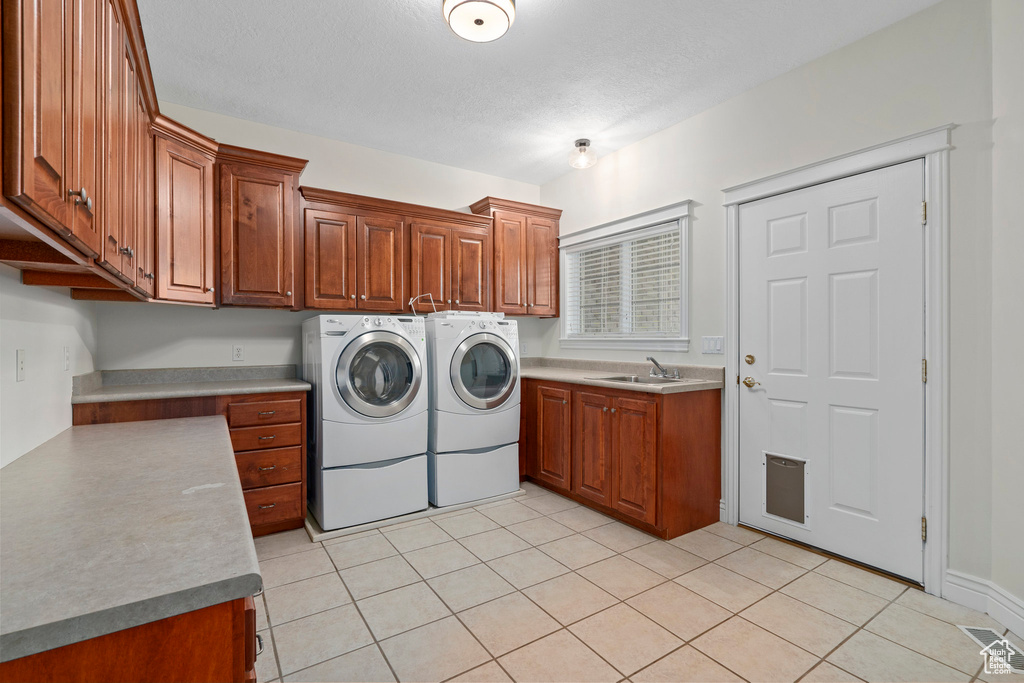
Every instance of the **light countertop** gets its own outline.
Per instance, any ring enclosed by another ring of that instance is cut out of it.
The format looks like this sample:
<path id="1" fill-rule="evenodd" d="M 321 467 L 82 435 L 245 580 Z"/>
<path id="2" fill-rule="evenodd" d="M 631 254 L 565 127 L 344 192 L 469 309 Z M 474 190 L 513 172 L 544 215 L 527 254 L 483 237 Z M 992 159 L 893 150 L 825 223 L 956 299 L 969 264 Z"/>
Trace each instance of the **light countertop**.
<path id="1" fill-rule="evenodd" d="M 225 395 L 309 391 L 312 385 L 295 378 L 295 366 L 253 366 L 233 368 L 181 368 L 146 370 L 101 371 L 74 377 L 71 404 L 79 404 Z"/>
<path id="2" fill-rule="evenodd" d="M 263 587 L 225 417 L 217 416 L 72 427 L 0 470 L 0 661 L 6 661 L 253 594 Z"/>
<path id="3" fill-rule="evenodd" d="M 631 383 L 603 379 L 611 376 L 632 375 L 647 376 L 651 367 L 649 363 L 600 361 L 548 358 L 523 358 L 520 369 L 520 378 L 594 386 L 655 394 L 670 394 L 695 391 L 722 389 L 724 385 L 724 368 L 717 366 L 667 365 L 670 371 L 678 369 L 681 378 L 687 381 L 659 384 Z"/>

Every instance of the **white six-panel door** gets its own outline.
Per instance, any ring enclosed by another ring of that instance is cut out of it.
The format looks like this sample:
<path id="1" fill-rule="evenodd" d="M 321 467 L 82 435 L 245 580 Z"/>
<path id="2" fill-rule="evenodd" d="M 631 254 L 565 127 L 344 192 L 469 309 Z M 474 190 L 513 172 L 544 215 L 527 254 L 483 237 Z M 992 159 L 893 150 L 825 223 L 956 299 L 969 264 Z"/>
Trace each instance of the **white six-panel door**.
<path id="1" fill-rule="evenodd" d="M 924 188 L 924 161 L 917 160 L 741 205 L 739 209 L 739 377 L 758 384 L 740 387 L 740 521 L 920 582 L 923 577 L 922 515 L 924 464 L 924 386 L 921 379 L 924 342 L 924 238 L 921 212 Z M 772 459 L 804 468 L 804 519 L 798 522 L 767 512 L 765 479 Z"/>

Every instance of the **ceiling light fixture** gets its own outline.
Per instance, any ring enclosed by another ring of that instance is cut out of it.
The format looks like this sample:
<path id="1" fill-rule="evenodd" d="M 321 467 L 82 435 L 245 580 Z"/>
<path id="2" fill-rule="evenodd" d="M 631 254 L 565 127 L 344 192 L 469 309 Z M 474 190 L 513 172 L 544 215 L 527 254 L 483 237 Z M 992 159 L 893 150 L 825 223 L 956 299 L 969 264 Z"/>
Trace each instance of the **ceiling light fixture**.
<path id="1" fill-rule="evenodd" d="M 597 161 L 596 155 L 590 145 L 590 139 L 579 139 L 575 141 L 575 147 L 569 158 L 569 162 L 570 166 L 576 169 L 584 169 L 593 166 Z"/>
<path id="2" fill-rule="evenodd" d="M 455 34 L 464 39 L 474 42 L 490 42 L 499 38 L 507 32 L 515 18 L 515 0 L 443 0 L 442 9 L 443 17 Z"/>

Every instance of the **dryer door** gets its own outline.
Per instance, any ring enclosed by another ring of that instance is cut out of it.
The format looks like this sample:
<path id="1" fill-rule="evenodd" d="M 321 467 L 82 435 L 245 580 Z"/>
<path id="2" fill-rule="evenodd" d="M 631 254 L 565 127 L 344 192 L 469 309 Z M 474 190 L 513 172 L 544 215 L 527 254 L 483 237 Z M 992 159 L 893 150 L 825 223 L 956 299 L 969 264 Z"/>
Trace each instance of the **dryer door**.
<path id="1" fill-rule="evenodd" d="M 414 347 L 404 338 L 392 332 L 384 331 L 373 331 L 361 335 L 351 342 L 340 355 L 335 373 L 337 388 L 343 400 L 356 412 L 371 418 L 385 418 L 394 416 L 406 409 L 415 399 L 422 380 L 422 369 L 420 359 Z"/>
<path id="2" fill-rule="evenodd" d="M 457 347 L 452 359 L 450 373 L 453 388 L 462 401 L 471 407 L 481 410 L 489 410 L 502 406 L 515 391 L 518 375 L 518 365 L 512 348 L 501 336 L 491 333 L 480 333 L 468 337 Z"/>

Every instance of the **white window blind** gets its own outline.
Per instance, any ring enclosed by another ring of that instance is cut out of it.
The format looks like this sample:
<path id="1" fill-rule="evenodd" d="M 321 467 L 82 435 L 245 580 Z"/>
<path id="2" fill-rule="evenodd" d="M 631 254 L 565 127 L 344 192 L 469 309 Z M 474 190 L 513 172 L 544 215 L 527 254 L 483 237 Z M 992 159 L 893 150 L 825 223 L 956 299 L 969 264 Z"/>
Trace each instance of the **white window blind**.
<path id="1" fill-rule="evenodd" d="M 649 339 L 664 338 L 677 339 L 683 336 L 682 265 L 681 228 L 678 221 L 616 238 L 591 247 L 583 246 L 566 253 L 566 336 L 570 339 Z"/>

